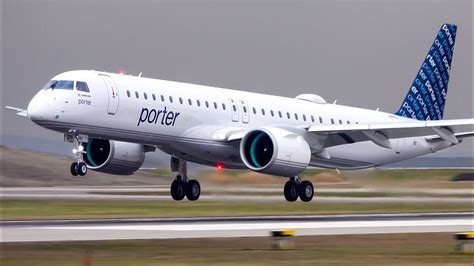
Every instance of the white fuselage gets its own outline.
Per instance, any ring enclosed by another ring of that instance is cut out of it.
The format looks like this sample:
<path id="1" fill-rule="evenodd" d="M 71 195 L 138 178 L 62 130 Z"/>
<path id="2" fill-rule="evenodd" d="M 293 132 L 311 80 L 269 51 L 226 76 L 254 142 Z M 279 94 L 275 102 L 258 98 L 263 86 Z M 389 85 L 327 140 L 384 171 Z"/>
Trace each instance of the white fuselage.
<path id="1" fill-rule="evenodd" d="M 304 128 L 321 125 L 383 123 L 408 119 L 389 113 L 301 99 L 297 99 L 189 84 L 139 77 L 93 71 L 71 71 L 60 74 L 52 79 L 82 81 L 87 82 L 91 93 L 72 90 L 50 89 L 41 90 L 29 104 L 28 113 L 30 119 L 41 126 L 64 133 L 72 130 L 90 137 L 108 139 L 156 146 L 166 152 L 190 161 L 210 165 L 218 163 L 225 164 L 227 168 L 245 168 L 240 158 L 238 143 L 222 140 L 219 136 L 233 129 L 255 129 L 270 126 L 301 128 L 305 138 Z M 390 139 L 392 149 L 383 148 L 370 141 L 351 143 L 350 139 L 344 144 L 327 148 L 330 158 L 319 156 L 313 156 L 309 165 L 329 168 L 352 169 L 366 168 L 398 161 L 436 151 L 449 147 L 450 143 L 444 141 L 434 144 L 426 141 L 424 137 Z"/>

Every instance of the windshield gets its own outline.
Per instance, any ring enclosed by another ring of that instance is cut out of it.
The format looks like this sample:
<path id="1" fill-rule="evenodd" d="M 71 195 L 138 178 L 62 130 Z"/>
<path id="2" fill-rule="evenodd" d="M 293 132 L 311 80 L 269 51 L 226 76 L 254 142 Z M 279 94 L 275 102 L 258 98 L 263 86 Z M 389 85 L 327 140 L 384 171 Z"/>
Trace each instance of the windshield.
<path id="1" fill-rule="evenodd" d="M 74 85 L 74 81 L 64 80 L 52 80 L 50 81 L 42 88 L 46 90 L 51 88 L 52 89 L 60 89 L 73 90 Z"/>

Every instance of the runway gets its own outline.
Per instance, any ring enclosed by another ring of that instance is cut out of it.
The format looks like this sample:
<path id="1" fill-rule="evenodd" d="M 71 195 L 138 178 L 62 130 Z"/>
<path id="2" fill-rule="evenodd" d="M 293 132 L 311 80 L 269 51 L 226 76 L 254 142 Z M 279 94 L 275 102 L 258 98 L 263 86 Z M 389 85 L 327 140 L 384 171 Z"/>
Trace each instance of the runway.
<path id="1" fill-rule="evenodd" d="M 14 221 L 1 221 L 2 231 L 2 242 L 68 241 L 116 240 L 133 239 L 160 239 L 180 238 L 255 237 L 268 236 L 270 231 L 281 229 L 295 229 L 297 236 L 310 235 L 376 234 L 383 233 L 412 233 L 472 231 L 474 226 L 474 213 L 470 212 L 460 213 L 393 214 L 347 215 L 282 216 L 215 217 L 197 218 L 125 219 L 75 220 Z"/>
<path id="2" fill-rule="evenodd" d="M 469 204 L 473 202 L 474 191 L 470 189 L 394 189 L 377 190 L 365 188 L 340 188 L 334 189 L 322 188 L 324 189 L 316 188 L 313 203 L 423 203 Z M 151 187 L 135 186 L 99 186 L 97 187 L 12 187 L 2 188 L 0 195 L 1 199 L 54 199 L 77 200 L 105 200 L 122 201 L 126 200 L 145 201 L 172 201 L 169 192 L 169 186 L 155 186 Z M 238 201 L 249 202 L 285 202 L 281 187 L 216 187 L 211 186 L 209 187 L 203 187 L 203 194 L 200 198 L 201 201 L 228 201 L 233 202 Z M 375 193 L 393 193 L 393 196 L 381 196 L 361 197 L 357 194 L 366 193 Z M 331 193 L 349 194 L 352 196 L 327 196 Z M 398 196 L 397 193 L 405 193 Z"/>

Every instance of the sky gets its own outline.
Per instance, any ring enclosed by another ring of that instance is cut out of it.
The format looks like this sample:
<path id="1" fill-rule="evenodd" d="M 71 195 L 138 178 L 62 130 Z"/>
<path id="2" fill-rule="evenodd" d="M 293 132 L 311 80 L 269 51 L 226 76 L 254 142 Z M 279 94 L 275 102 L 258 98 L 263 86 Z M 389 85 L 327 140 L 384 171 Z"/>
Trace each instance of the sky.
<path id="1" fill-rule="evenodd" d="M 1 0 L 1 100 L 2 106 L 8 105 L 26 108 L 30 99 L 53 75 L 70 70 L 89 69 L 116 72 L 122 69 L 133 75 L 143 72 L 143 76 L 176 81 L 292 97 L 304 93 L 319 94 L 329 102 L 337 99 L 339 104 L 393 112 L 398 110 L 438 30 L 443 23 L 459 24 L 444 118 L 473 118 L 473 0 L 423 0 L 389 1 L 385 0 L 243 1 L 205 1 L 195 0 L 151 1 L 31 0 Z M 42 128 L 25 119 L 15 116 L 13 112 L 1 108 L 1 143 L 6 145 L 64 154 L 71 150 L 70 144 L 64 143 L 62 135 Z M 436 156 L 473 156 L 473 141 L 469 140 L 456 147 L 437 153 Z"/>

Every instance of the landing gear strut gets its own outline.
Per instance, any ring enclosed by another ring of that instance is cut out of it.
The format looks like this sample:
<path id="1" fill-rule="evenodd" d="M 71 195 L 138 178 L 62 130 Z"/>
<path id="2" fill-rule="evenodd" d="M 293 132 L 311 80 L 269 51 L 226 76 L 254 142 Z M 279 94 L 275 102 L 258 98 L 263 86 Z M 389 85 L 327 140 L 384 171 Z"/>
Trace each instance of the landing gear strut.
<path id="1" fill-rule="evenodd" d="M 83 146 L 82 147 L 82 142 L 79 137 L 75 132 L 76 131 L 71 131 L 67 134 L 65 134 L 65 141 L 72 142 L 74 147 L 73 152 L 76 156 L 76 162 L 73 162 L 70 167 L 70 171 L 73 176 L 82 176 L 86 175 L 88 170 L 87 165 L 83 162 L 82 155 L 86 153 Z"/>
<path id="2" fill-rule="evenodd" d="M 286 200 L 290 202 L 292 202 L 296 201 L 299 197 L 303 202 L 307 202 L 311 201 L 314 195 L 314 189 L 313 184 L 309 181 L 301 181 L 301 179 L 297 176 L 293 177 L 291 177 L 290 180 L 285 183 L 284 190 L 284 195 Z"/>
<path id="3" fill-rule="evenodd" d="M 188 179 L 187 174 L 187 165 L 186 161 L 175 157 L 171 157 L 171 172 L 178 172 L 175 179 L 172 183 L 170 188 L 170 192 L 173 199 L 179 201 L 184 199 L 185 196 L 188 200 L 193 201 L 197 200 L 200 197 L 201 189 L 200 185 L 198 181 L 193 179 Z"/>

